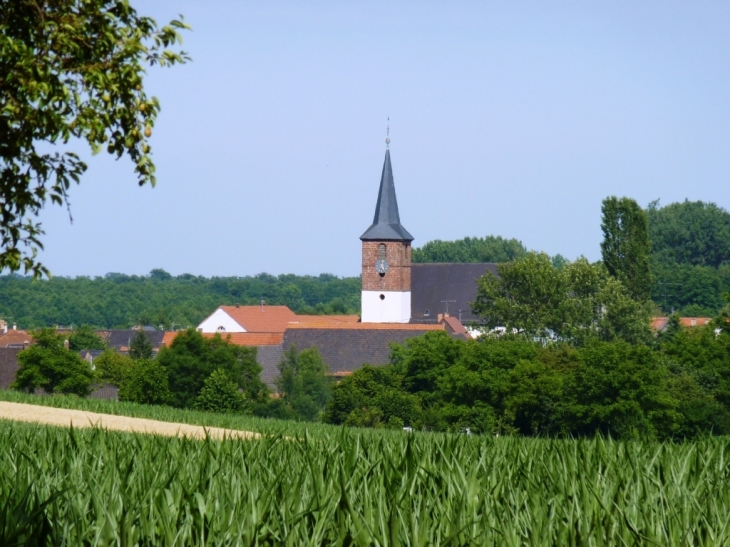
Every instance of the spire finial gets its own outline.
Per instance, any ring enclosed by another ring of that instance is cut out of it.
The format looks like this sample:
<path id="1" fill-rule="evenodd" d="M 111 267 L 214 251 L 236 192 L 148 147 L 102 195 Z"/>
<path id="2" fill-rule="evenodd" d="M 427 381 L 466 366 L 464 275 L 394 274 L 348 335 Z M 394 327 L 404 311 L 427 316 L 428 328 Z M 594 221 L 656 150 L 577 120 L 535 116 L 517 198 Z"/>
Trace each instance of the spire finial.
<path id="1" fill-rule="evenodd" d="M 388 121 L 386 135 L 386 141 L 385 139 L 386 145 L 386 149 L 390 148 L 389 147 L 390 142 L 389 135 L 389 115 L 388 117 Z"/>

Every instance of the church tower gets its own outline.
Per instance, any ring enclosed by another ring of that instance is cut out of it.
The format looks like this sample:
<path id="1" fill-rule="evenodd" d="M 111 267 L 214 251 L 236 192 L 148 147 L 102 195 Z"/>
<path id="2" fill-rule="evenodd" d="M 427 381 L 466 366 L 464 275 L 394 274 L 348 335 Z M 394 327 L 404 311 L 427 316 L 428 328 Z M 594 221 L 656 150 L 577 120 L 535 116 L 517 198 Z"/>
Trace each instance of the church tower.
<path id="1" fill-rule="evenodd" d="M 360 238 L 362 242 L 362 305 L 361 322 L 366 323 L 409 323 L 411 314 L 411 242 L 414 238 L 400 223 L 389 149 L 386 149 L 385 158 L 373 223 Z"/>

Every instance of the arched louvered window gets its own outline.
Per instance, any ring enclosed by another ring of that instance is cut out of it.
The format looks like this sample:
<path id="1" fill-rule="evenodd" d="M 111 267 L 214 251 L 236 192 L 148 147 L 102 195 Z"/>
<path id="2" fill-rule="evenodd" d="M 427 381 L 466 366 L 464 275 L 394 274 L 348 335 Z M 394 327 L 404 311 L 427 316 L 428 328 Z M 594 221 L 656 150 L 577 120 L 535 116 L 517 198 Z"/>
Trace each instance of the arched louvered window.
<path id="1" fill-rule="evenodd" d="M 378 248 L 378 260 L 382 259 L 382 260 L 386 259 L 386 245 L 381 243 Z"/>

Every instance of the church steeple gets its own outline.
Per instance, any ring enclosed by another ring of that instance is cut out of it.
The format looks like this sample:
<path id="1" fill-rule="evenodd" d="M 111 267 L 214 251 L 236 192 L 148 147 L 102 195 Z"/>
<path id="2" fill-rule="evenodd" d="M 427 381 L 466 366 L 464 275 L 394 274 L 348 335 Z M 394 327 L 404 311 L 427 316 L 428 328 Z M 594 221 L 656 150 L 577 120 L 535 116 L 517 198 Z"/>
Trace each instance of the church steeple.
<path id="1" fill-rule="evenodd" d="M 396 197 L 389 149 L 386 149 L 385 157 L 373 223 L 360 238 L 363 241 L 413 241 L 413 236 L 401 225 Z"/>

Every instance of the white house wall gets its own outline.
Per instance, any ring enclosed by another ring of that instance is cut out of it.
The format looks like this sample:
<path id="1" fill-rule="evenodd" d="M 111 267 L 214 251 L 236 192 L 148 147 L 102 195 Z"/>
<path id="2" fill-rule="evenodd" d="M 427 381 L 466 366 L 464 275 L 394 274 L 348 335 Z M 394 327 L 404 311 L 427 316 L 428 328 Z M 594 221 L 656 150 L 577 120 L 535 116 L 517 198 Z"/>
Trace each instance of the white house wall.
<path id="1" fill-rule="evenodd" d="M 411 295 L 410 291 L 406 292 L 384 291 L 362 291 L 362 312 L 361 319 L 362 323 L 407 323 L 410 321 L 411 309 Z"/>
<path id="2" fill-rule="evenodd" d="M 214 333 L 218 332 L 235 333 L 248 332 L 228 314 L 223 310 L 219 308 L 215 312 L 197 326 L 198 331 L 205 333 Z"/>

